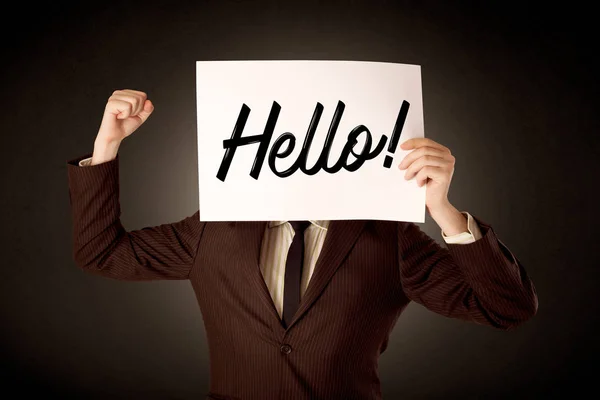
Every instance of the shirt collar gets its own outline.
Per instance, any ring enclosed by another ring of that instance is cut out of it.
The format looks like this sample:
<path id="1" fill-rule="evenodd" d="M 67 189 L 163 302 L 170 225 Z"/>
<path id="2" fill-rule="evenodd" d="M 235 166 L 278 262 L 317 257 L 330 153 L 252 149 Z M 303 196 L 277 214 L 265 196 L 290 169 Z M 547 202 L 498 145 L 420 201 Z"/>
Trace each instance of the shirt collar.
<path id="1" fill-rule="evenodd" d="M 328 229 L 329 221 L 327 220 L 309 220 L 310 223 L 322 229 L 326 230 Z M 289 221 L 269 221 L 268 223 L 268 227 L 271 228 L 279 226 L 284 224 L 288 222 Z"/>

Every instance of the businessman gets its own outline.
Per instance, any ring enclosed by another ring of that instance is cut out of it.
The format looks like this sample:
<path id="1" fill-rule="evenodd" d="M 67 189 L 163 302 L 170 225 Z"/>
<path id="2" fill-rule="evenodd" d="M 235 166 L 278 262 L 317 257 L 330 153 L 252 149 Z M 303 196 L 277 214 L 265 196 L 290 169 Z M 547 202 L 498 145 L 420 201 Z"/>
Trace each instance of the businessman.
<path id="1" fill-rule="evenodd" d="M 427 138 L 406 140 L 401 148 L 412 151 L 398 164 L 406 179 L 416 179 L 419 186 L 426 185 L 426 209 L 439 226 L 446 246 L 442 247 L 413 223 L 369 220 L 212 222 L 201 222 L 199 211 L 177 222 L 127 231 L 120 221 L 118 149 L 122 141 L 143 124 L 155 109 L 143 91 L 117 90 L 108 99 L 92 152 L 67 161 L 69 191 L 73 228 L 73 256 L 77 266 L 92 273 L 120 280 L 188 279 L 192 285 L 204 320 L 210 355 L 210 389 L 206 399 L 286 399 L 382 399 L 377 367 L 379 355 L 386 349 L 390 333 L 406 305 L 412 300 L 443 316 L 465 320 L 503 330 L 513 329 L 536 314 L 538 303 L 536 291 L 523 266 L 511 251 L 499 240 L 491 226 L 468 213 L 458 211 L 446 198 L 454 169 L 454 158 L 447 148 Z"/>

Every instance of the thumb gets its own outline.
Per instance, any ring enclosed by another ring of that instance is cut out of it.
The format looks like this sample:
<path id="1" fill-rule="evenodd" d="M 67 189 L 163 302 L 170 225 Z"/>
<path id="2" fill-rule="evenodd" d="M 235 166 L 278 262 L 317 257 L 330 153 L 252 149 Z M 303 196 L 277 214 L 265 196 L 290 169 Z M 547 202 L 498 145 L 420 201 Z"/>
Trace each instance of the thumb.
<path id="1" fill-rule="evenodd" d="M 144 103 L 143 109 L 138 114 L 138 116 L 141 120 L 142 125 L 145 121 L 146 121 L 153 111 L 154 110 L 154 106 L 151 101 L 147 99 Z"/>

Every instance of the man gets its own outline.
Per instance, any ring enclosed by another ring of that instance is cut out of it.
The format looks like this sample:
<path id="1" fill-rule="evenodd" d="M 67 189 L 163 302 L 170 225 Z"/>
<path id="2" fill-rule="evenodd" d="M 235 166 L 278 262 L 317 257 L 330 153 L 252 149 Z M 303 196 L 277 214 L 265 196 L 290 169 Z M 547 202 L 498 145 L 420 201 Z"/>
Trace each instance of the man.
<path id="1" fill-rule="evenodd" d="M 447 195 L 454 168 L 454 158 L 446 147 L 428 139 L 411 139 L 402 144 L 404 150 L 414 149 L 399 164 L 407 179 L 416 179 L 420 185 L 427 184 L 426 205 L 429 213 L 441 229 L 448 248 L 441 247 L 414 223 L 385 221 L 305 221 L 304 225 L 297 221 L 200 222 L 199 211 L 177 222 L 127 232 L 120 220 L 118 150 L 120 143 L 148 119 L 154 108 L 145 93 L 132 90 L 115 90 L 107 103 L 93 153 L 68 161 L 69 192 L 73 218 L 73 258 L 79 267 L 96 274 L 122 280 L 189 279 L 195 292 L 205 325 L 210 353 L 210 399 L 381 399 L 377 367 L 378 357 L 387 347 L 389 335 L 403 309 L 412 300 L 443 316 L 466 320 L 504 330 L 514 328 L 536 314 L 538 303 L 535 288 L 520 262 L 497 237 L 489 225 L 467 213 L 461 213 L 448 202 Z"/>

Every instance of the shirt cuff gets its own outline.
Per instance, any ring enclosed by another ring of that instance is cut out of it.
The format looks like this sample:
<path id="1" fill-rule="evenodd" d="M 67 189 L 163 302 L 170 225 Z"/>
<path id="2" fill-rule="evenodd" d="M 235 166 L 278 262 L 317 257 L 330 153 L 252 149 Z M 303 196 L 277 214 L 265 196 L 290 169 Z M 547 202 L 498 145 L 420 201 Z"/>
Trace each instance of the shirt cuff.
<path id="1" fill-rule="evenodd" d="M 88 158 L 83 159 L 79 161 L 79 165 L 80 167 L 89 166 L 90 162 L 91 164 L 92 157 L 88 157 Z"/>
<path id="2" fill-rule="evenodd" d="M 472 243 L 480 239 L 482 235 L 478 225 L 474 218 L 467 212 L 460 212 L 467 217 L 468 223 L 468 232 L 464 232 L 454 235 L 450 236 L 446 236 L 442 229 L 441 232 L 442 237 L 446 243 L 455 244 L 467 244 Z"/>

